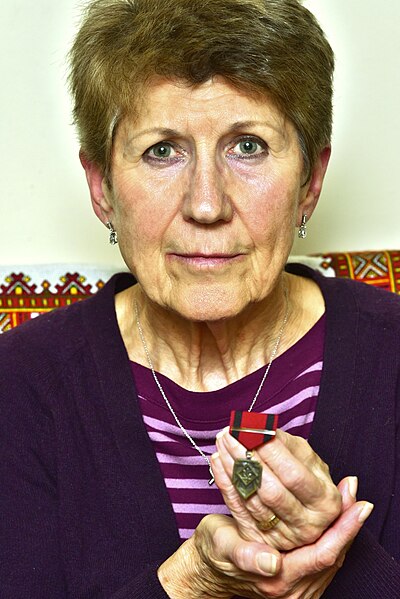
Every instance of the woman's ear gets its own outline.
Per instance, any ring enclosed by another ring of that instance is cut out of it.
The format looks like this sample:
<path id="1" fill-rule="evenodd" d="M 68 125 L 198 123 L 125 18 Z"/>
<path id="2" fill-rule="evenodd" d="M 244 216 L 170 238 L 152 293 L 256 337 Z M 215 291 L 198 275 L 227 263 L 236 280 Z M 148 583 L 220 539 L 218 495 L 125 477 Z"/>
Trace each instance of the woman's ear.
<path id="1" fill-rule="evenodd" d="M 112 221 L 113 208 L 110 199 L 111 195 L 103 172 L 99 165 L 92 161 L 88 160 L 83 151 L 81 149 L 79 156 L 82 165 L 85 171 L 87 182 L 89 187 L 92 206 L 95 213 L 102 223 L 105 224 L 109 221 Z"/>
<path id="2" fill-rule="evenodd" d="M 298 207 L 297 222 L 297 227 L 301 224 L 303 215 L 307 215 L 307 222 L 312 214 L 318 202 L 331 153 L 331 147 L 327 146 L 320 152 L 311 174 L 311 177 L 304 188 L 303 195 Z"/>

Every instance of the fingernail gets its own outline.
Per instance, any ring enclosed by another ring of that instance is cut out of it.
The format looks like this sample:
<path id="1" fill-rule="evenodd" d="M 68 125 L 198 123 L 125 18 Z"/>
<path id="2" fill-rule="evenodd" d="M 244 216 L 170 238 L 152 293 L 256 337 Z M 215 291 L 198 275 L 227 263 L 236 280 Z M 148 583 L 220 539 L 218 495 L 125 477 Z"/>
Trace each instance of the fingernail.
<path id="1" fill-rule="evenodd" d="M 277 568 L 277 557 L 273 554 L 268 553 L 264 552 L 257 555 L 257 563 L 260 569 L 266 574 L 272 576 L 276 574 Z"/>
<path id="2" fill-rule="evenodd" d="M 229 431 L 229 426 L 227 426 L 217 433 L 216 438 L 219 439 L 228 431 Z"/>
<path id="3" fill-rule="evenodd" d="M 364 522 L 365 522 L 370 515 L 373 509 L 374 509 L 374 505 L 372 503 L 368 502 L 364 502 L 364 504 L 362 508 L 359 513 L 359 521 L 363 523 Z"/>
<path id="4" fill-rule="evenodd" d="M 358 486 L 358 479 L 356 476 L 352 476 L 348 478 L 348 487 L 349 493 L 353 499 L 355 499 L 357 494 Z"/>
<path id="5" fill-rule="evenodd" d="M 212 460 L 216 460 L 219 459 L 219 452 L 216 452 L 212 454 L 211 457 Z"/>

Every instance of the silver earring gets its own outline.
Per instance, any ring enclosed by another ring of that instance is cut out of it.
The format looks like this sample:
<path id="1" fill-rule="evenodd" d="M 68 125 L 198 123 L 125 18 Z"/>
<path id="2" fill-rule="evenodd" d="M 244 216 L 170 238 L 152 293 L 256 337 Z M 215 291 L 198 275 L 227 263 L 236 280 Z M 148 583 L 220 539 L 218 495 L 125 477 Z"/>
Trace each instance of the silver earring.
<path id="1" fill-rule="evenodd" d="M 109 239 L 109 243 L 112 245 L 114 245 L 118 243 L 118 237 L 117 233 L 114 228 L 111 222 L 109 220 L 106 224 L 106 225 L 110 232 Z"/>
<path id="2" fill-rule="evenodd" d="M 305 213 L 302 217 L 301 225 L 300 226 L 298 232 L 298 237 L 301 239 L 305 239 L 307 235 L 307 216 Z"/>

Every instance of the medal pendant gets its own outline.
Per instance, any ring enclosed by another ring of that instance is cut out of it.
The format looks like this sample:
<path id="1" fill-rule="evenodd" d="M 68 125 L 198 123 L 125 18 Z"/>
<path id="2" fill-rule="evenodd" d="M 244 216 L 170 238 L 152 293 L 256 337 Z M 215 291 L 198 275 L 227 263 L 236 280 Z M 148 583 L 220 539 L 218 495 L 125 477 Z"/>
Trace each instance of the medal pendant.
<path id="1" fill-rule="evenodd" d="M 239 494 L 243 499 L 247 499 L 253 495 L 261 485 L 262 467 L 260 463 L 256 460 L 251 459 L 251 452 L 247 452 L 246 459 L 236 460 L 234 463 L 233 475 L 232 482 Z"/>
<path id="2" fill-rule="evenodd" d="M 243 499 L 247 499 L 253 495 L 261 485 L 262 471 L 262 465 L 256 460 L 252 458 L 252 450 L 261 445 L 274 439 L 278 422 L 278 416 L 274 414 L 260 414 L 253 412 L 232 411 L 230 422 L 230 434 L 238 440 L 247 450 L 246 455 L 246 459 L 237 459 L 234 463 L 232 482 L 239 494 Z"/>

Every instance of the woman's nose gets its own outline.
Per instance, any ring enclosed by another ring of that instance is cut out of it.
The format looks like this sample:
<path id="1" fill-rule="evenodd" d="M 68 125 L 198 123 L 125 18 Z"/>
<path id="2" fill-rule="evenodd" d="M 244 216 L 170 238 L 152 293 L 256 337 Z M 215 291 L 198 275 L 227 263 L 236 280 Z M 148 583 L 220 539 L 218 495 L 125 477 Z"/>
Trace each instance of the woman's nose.
<path id="1" fill-rule="evenodd" d="M 189 187 L 184 199 L 183 206 L 183 215 L 186 220 L 193 220 L 202 224 L 211 224 L 221 221 L 227 222 L 231 220 L 233 214 L 233 210 L 230 197 L 227 192 L 225 179 L 221 171 L 216 164 L 212 164 L 210 160 L 205 163 L 197 164 L 191 176 Z"/>

